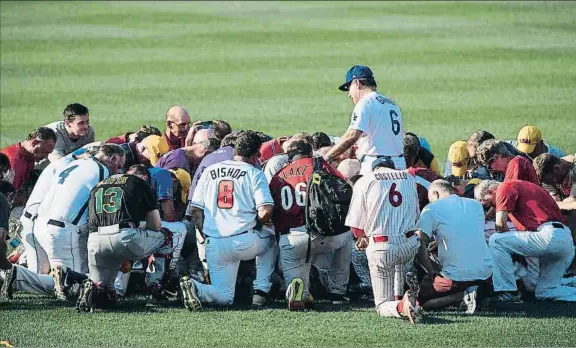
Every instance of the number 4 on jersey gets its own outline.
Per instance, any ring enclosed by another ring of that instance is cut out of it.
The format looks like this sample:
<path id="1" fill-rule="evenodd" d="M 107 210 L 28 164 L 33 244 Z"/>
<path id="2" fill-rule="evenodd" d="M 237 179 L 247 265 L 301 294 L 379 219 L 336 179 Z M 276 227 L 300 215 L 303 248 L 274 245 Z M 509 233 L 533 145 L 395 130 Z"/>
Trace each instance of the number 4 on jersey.
<path id="1" fill-rule="evenodd" d="M 71 172 L 78 167 L 78 165 L 74 165 L 69 168 L 66 169 L 59 174 L 60 181 L 59 179 L 58 184 L 63 184 Z"/>

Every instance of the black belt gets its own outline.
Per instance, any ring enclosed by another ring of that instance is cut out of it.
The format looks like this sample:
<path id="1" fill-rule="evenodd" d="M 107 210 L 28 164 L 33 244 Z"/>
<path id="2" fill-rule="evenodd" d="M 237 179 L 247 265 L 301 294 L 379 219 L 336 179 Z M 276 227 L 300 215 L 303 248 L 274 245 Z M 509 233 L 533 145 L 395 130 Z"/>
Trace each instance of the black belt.
<path id="1" fill-rule="evenodd" d="M 50 225 L 56 226 L 62 228 L 66 227 L 65 226 L 65 223 L 61 221 L 50 219 L 47 223 Z"/>
<path id="2" fill-rule="evenodd" d="M 25 213 L 24 211 L 24 217 L 29 218 L 27 219 L 31 219 L 33 215 L 26 211 Z"/>
<path id="3" fill-rule="evenodd" d="M 119 229 L 131 228 L 135 228 L 135 226 L 137 227 L 138 225 L 131 222 L 122 222 L 117 225 L 119 225 Z M 98 227 L 108 227 L 106 226 L 98 226 L 94 227 L 90 227 L 89 230 L 90 234 L 92 232 L 96 232 L 98 231 Z M 114 225 L 116 224 L 111 224 Z"/>
<path id="4" fill-rule="evenodd" d="M 557 222 L 554 222 L 550 224 L 552 225 L 552 226 L 556 228 L 559 228 L 564 229 L 566 226 L 562 224 Z"/>
<path id="5" fill-rule="evenodd" d="M 282 230 L 284 231 L 279 231 L 280 236 L 281 235 L 285 235 L 290 234 L 290 230 Z"/>

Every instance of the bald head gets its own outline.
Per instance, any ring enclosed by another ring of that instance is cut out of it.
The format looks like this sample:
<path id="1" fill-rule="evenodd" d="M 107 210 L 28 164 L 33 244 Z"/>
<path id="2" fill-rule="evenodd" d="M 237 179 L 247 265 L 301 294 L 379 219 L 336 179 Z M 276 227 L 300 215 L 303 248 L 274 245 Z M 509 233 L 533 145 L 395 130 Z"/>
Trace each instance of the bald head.
<path id="1" fill-rule="evenodd" d="M 454 189 L 451 184 L 447 181 L 442 179 L 437 180 L 433 181 L 428 189 L 428 197 L 430 202 L 433 202 L 439 199 L 445 198 L 453 194 L 454 194 Z"/>
<path id="2" fill-rule="evenodd" d="M 171 134 L 181 138 L 186 137 L 190 126 L 190 117 L 188 111 L 180 106 L 176 105 L 169 108 L 166 114 L 166 118 L 167 134 Z"/>
<path id="3" fill-rule="evenodd" d="M 202 130 L 198 130 L 195 135 L 193 141 L 193 143 L 199 143 L 204 141 L 210 138 L 215 138 L 214 133 L 212 129 L 200 129 Z"/>

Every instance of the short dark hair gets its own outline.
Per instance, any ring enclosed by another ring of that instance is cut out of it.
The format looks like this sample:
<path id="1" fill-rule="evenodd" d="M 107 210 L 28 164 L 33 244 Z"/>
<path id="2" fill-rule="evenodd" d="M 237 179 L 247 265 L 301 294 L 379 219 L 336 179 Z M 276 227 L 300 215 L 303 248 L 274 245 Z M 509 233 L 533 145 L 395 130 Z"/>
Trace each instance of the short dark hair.
<path id="1" fill-rule="evenodd" d="M 406 133 L 403 139 L 403 154 L 405 158 L 416 158 L 420 149 L 420 142 L 418 138 L 415 134 L 411 133 Z"/>
<path id="2" fill-rule="evenodd" d="M 458 185 L 460 184 L 465 180 L 460 177 L 452 175 L 450 175 L 446 177 L 445 176 L 444 180 L 452 185 Z"/>
<path id="3" fill-rule="evenodd" d="M 147 137 L 151 135 L 153 135 L 162 136 L 162 132 L 156 127 L 151 125 L 143 125 L 136 133 L 136 139 L 139 143 L 140 142 Z"/>
<path id="4" fill-rule="evenodd" d="M 262 143 L 267 142 L 274 139 L 273 137 L 262 132 L 258 131 L 254 132 L 261 138 Z"/>
<path id="5" fill-rule="evenodd" d="M 5 171 L 11 169 L 11 164 L 9 159 L 7 155 L 3 153 L 0 153 L 0 171 Z"/>
<path id="6" fill-rule="evenodd" d="M 139 164 L 135 164 L 130 167 L 129 168 L 126 172 L 128 174 L 135 175 L 146 176 L 149 178 L 151 177 L 150 173 L 147 167 L 143 165 Z"/>
<path id="7" fill-rule="evenodd" d="M 111 143 L 106 143 L 108 144 L 102 144 L 98 149 L 97 154 L 101 153 L 102 154 L 107 157 L 118 156 L 125 156 L 126 154 L 123 148 L 119 145 Z"/>
<path id="8" fill-rule="evenodd" d="M 312 145 L 306 141 L 304 140 L 296 140 L 298 141 L 291 142 L 288 147 L 287 152 L 286 152 L 290 160 L 294 157 L 298 155 L 302 156 L 303 157 L 312 157 L 313 152 Z"/>
<path id="9" fill-rule="evenodd" d="M 7 197 L 11 194 L 13 194 L 16 190 L 14 186 L 10 182 L 2 180 L 0 180 L 0 194 L 5 195 L 3 196 Z"/>
<path id="10" fill-rule="evenodd" d="M 260 137 L 257 133 L 251 131 L 247 131 L 246 133 L 239 136 L 236 142 L 234 153 L 235 155 L 244 157 L 245 158 L 249 158 L 253 156 L 258 153 L 259 153 L 261 145 L 262 145 L 262 141 Z"/>
<path id="11" fill-rule="evenodd" d="M 506 156 L 511 156 L 513 155 L 508 149 L 504 142 L 494 139 L 490 139 L 485 141 L 477 148 L 476 157 L 480 164 L 487 167 L 493 159 L 495 155 Z"/>
<path id="12" fill-rule="evenodd" d="M 368 78 L 364 78 L 358 79 L 359 83 L 363 86 L 369 88 L 377 88 L 377 84 L 374 78 L 375 77 L 366 77 Z"/>
<path id="13" fill-rule="evenodd" d="M 468 142 L 470 142 L 478 146 L 487 140 L 496 138 L 492 134 L 487 131 L 482 130 L 478 130 L 474 132 L 473 132 L 468 139 Z"/>
<path id="14" fill-rule="evenodd" d="M 70 121 L 74 119 L 74 117 L 88 115 L 89 111 L 87 107 L 81 104 L 77 103 L 75 103 L 67 105 L 63 112 L 64 119 L 68 121 Z"/>
<path id="15" fill-rule="evenodd" d="M 237 139 L 239 136 L 239 134 L 233 133 L 226 135 L 222 140 L 220 146 L 223 147 L 229 146 L 234 147 L 235 147 L 235 143 Z"/>
<path id="16" fill-rule="evenodd" d="M 223 120 L 216 120 L 214 121 L 213 122 L 213 128 L 214 136 L 219 139 L 221 140 L 227 135 L 232 133 L 232 129 L 229 123 Z"/>
<path id="17" fill-rule="evenodd" d="M 55 133 L 53 129 L 46 127 L 39 127 L 27 136 L 26 140 L 39 140 L 43 141 L 48 140 L 52 140 L 56 141 L 57 139 L 56 133 Z"/>
<path id="18" fill-rule="evenodd" d="M 314 150 L 318 150 L 323 147 L 332 146 L 332 141 L 329 136 L 325 133 L 321 132 L 317 132 L 312 134 L 313 148 Z"/>
<path id="19" fill-rule="evenodd" d="M 547 174 L 552 173 L 555 165 L 561 164 L 561 159 L 553 155 L 545 153 L 536 157 L 533 161 L 533 165 L 539 180 L 542 181 L 543 177 Z"/>
<path id="20" fill-rule="evenodd" d="M 214 138 L 209 138 L 201 142 L 205 149 L 205 153 L 206 155 L 211 153 L 215 151 L 220 148 L 220 143 L 221 143 L 220 139 Z"/>

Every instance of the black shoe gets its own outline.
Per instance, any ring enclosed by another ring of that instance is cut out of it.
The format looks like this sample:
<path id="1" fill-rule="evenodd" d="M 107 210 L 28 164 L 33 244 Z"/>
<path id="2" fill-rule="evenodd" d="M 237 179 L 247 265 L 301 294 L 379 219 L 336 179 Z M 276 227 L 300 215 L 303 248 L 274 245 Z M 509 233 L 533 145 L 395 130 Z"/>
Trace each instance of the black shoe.
<path id="1" fill-rule="evenodd" d="M 17 267 L 13 264 L 12 266 L 9 270 L 5 270 L 4 273 L 5 277 L 4 278 L 4 282 L 0 290 L 0 295 L 1 295 L 8 299 L 12 299 L 13 297 L 13 285 L 16 278 L 17 271 Z"/>
<path id="2" fill-rule="evenodd" d="M 349 304 L 350 303 L 350 299 L 344 295 L 342 294 L 338 294 L 328 293 L 327 296 L 327 298 L 332 304 L 337 305 Z"/>
<path id="3" fill-rule="evenodd" d="M 94 300 L 96 290 L 93 280 L 88 279 L 83 282 L 81 287 L 76 306 L 76 310 L 79 312 L 94 312 L 95 309 Z"/>
<path id="4" fill-rule="evenodd" d="M 259 306 L 259 307 L 267 305 L 270 301 L 268 293 L 265 292 L 260 290 L 255 290 L 253 297 L 252 304 L 254 306 Z"/>

